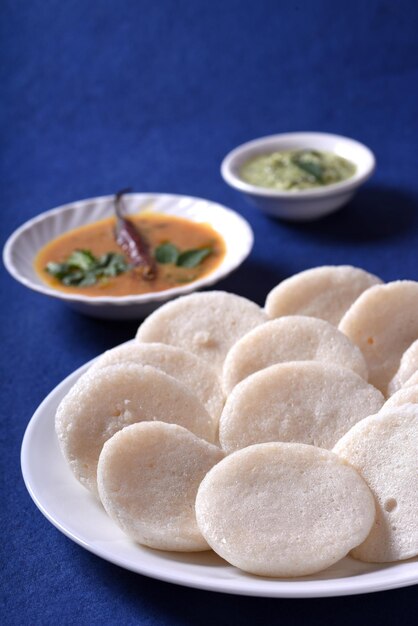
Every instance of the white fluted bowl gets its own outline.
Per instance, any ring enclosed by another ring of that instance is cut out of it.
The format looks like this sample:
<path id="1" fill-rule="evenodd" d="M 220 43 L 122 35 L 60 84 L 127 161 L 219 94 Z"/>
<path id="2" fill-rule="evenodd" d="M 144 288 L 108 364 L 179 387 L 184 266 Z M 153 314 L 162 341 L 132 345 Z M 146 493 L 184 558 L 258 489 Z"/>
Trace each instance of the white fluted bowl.
<path id="1" fill-rule="evenodd" d="M 253 232 L 247 221 L 235 212 L 219 204 L 203 199 L 186 196 L 163 194 L 147 194 L 138 193 L 124 195 L 124 205 L 128 214 L 136 214 L 142 210 L 149 210 L 151 203 L 153 212 L 181 217 L 197 222 L 207 223 L 223 237 L 226 248 L 226 253 L 220 265 L 207 275 L 192 283 L 155 293 L 113 297 L 109 296 L 91 297 L 80 294 L 67 293 L 51 287 L 42 281 L 34 269 L 34 259 L 41 248 L 48 242 L 67 231 L 114 215 L 114 196 L 106 196 L 84 200 L 61 206 L 41 214 L 22 225 L 8 238 L 3 251 L 3 260 L 6 268 L 13 277 L 27 287 L 42 294 L 61 300 L 79 312 L 95 317 L 111 319 L 142 319 L 166 301 L 216 283 L 237 268 L 250 253 L 253 243 Z"/>

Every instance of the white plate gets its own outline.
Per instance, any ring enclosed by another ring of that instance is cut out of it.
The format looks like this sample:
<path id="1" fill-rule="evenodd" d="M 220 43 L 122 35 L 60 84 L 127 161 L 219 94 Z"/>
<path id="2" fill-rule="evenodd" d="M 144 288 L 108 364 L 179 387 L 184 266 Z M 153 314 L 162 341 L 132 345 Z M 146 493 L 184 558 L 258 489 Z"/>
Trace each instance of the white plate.
<path id="1" fill-rule="evenodd" d="M 56 409 L 60 401 L 87 368 L 87 363 L 68 377 L 49 394 L 36 411 L 27 428 L 23 441 L 21 455 L 21 465 L 26 486 L 35 503 L 48 520 L 71 539 L 86 549 L 106 560 L 130 570 L 154 578 L 186 586 L 221 592 L 244 595 L 272 597 L 313 597 L 347 595 L 376 591 L 408 586 L 418 582 L 418 559 L 392 564 L 372 565 L 346 558 L 319 574 L 297 579 L 271 579 L 248 575 L 229 565 L 212 552 L 194 553 L 174 553 L 148 549 L 132 542 L 114 524 L 97 501 L 76 481 L 60 453 L 54 429 L 54 418 Z"/>
<path id="2" fill-rule="evenodd" d="M 199 223 L 208 223 L 219 233 L 225 242 L 226 252 L 220 264 L 213 271 L 192 283 L 157 292 L 117 297 L 108 296 L 94 297 L 61 291 L 44 283 L 34 270 L 33 261 L 39 250 L 48 242 L 67 231 L 114 215 L 114 196 L 98 197 L 67 204 L 41 214 L 24 224 L 11 235 L 4 246 L 3 258 L 6 268 L 14 278 L 30 289 L 60 300 L 80 312 L 94 317 L 114 319 L 142 319 L 164 302 L 171 299 L 214 284 L 229 274 L 241 264 L 250 253 L 253 243 L 253 232 L 247 221 L 234 211 L 214 202 L 194 197 L 166 194 L 125 194 L 124 203 L 127 214 L 136 214 L 142 211 L 150 211 L 184 218 Z"/>

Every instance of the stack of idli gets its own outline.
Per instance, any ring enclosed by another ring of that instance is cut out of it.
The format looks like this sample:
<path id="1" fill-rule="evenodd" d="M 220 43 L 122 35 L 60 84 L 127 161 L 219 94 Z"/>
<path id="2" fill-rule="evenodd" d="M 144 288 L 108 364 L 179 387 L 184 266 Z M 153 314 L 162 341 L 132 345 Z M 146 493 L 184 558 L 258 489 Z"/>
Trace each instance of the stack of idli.
<path id="1" fill-rule="evenodd" d="M 418 435 L 418 283 L 409 280 L 385 284 L 374 275 L 352 266 L 332 266 L 309 269 L 282 282 L 268 294 L 264 309 L 243 297 L 220 291 L 196 293 L 165 303 L 142 323 L 134 341 L 103 353 L 63 399 L 56 412 L 56 430 L 60 447 L 76 479 L 99 498 L 110 517 L 134 541 L 155 549 L 191 552 L 212 549 L 226 561 L 247 572 L 261 576 L 292 577 L 313 574 L 349 555 L 367 562 L 385 562 L 406 559 L 418 555 L 418 464 L 416 453 Z"/>

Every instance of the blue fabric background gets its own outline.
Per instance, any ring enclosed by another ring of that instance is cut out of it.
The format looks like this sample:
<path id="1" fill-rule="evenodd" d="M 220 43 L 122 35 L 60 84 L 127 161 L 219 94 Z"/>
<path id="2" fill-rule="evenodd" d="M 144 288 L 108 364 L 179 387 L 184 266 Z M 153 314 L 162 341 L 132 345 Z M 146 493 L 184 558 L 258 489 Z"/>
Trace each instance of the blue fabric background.
<path id="1" fill-rule="evenodd" d="M 42 211 L 76 199 L 112 193 L 130 184 L 136 190 L 182 193 L 214 199 L 242 213 L 253 225 L 256 240 L 251 257 L 239 271 L 218 286 L 263 302 L 266 292 L 285 276 L 314 265 L 352 263 L 377 273 L 384 279 L 417 278 L 418 234 L 418 6 L 416 2 L 359 0 L 342 3 L 331 0 L 301 1 L 189 0 L 104 0 L 96 3 L 90 0 L 11 0 L 1 3 L 1 135 L 2 139 L 1 244 L 18 225 Z M 407 625 L 415 620 L 418 607 L 416 587 L 365 596 L 302 601 L 233 597 L 178 587 L 132 574 L 97 558 L 69 541 L 44 519 L 26 493 L 20 473 L 19 452 L 24 430 L 37 405 L 58 382 L 89 358 L 133 336 L 137 324 L 90 320 L 17 284 L 1 269 L 1 500 L 1 598 L 4 624 L 168 624 L 341 624 L 370 623 Z M 223 156 L 238 143 L 263 135 L 294 130 L 330 131 L 355 137 L 371 147 L 379 162 L 375 176 L 344 210 L 320 221 L 303 225 L 284 224 L 262 216 L 222 182 L 218 169 Z"/>

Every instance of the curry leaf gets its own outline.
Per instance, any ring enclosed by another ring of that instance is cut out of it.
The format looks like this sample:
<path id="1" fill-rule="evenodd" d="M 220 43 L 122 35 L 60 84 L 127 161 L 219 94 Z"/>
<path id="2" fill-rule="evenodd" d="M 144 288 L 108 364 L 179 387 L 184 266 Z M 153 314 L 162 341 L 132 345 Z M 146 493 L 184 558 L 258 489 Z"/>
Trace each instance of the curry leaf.
<path id="1" fill-rule="evenodd" d="M 178 248 L 171 243 L 167 242 L 158 246 L 155 251 L 155 257 L 158 263 L 163 264 L 177 264 L 180 254 Z"/>
<path id="2" fill-rule="evenodd" d="M 97 258 L 88 250 L 75 250 L 64 263 L 49 262 L 45 268 L 46 271 L 66 286 L 71 286 L 84 287 L 93 285 L 107 277 L 113 277 L 118 275 L 131 269 L 131 265 L 129 265 L 123 255 L 112 252 L 107 253 Z"/>
<path id="3" fill-rule="evenodd" d="M 293 163 L 302 170 L 314 177 L 317 182 L 322 183 L 323 181 L 323 168 L 319 164 L 312 161 L 304 160 L 297 156 L 294 156 Z"/>
<path id="4" fill-rule="evenodd" d="M 75 250 L 68 258 L 66 262 L 68 266 L 77 268 L 83 271 L 86 271 L 94 266 L 97 262 L 97 260 L 92 253 L 88 250 Z"/>
<path id="5" fill-rule="evenodd" d="M 212 253 L 212 248 L 208 247 L 203 248 L 187 250 L 181 253 L 178 258 L 177 262 L 177 266 L 181 267 L 190 268 L 194 268 L 198 266 L 204 259 Z"/>
<path id="6" fill-rule="evenodd" d="M 99 265 L 99 269 L 103 269 L 103 276 L 116 276 L 126 271 L 133 266 L 127 264 L 125 259 L 122 255 L 116 254 L 108 253 L 106 261 L 103 265 Z M 101 257 L 100 261 L 104 262 L 103 257 Z"/>
<path id="7" fill-rule="evenodd" d="M 64 263 L 49 262 L 46 266 L 45 269 L 48 273 L 55 277 L 59 279 L 63 277 L 68 271 L 68 264 Z"/>
<path id="8" fill-rule="evenodd" d="M 94 272 L 87 272 L 82 279 L 78 284 L 79 287 L 84 287 L 93 285 L 97 282 L 98 278 L 97 274 Z"/>

